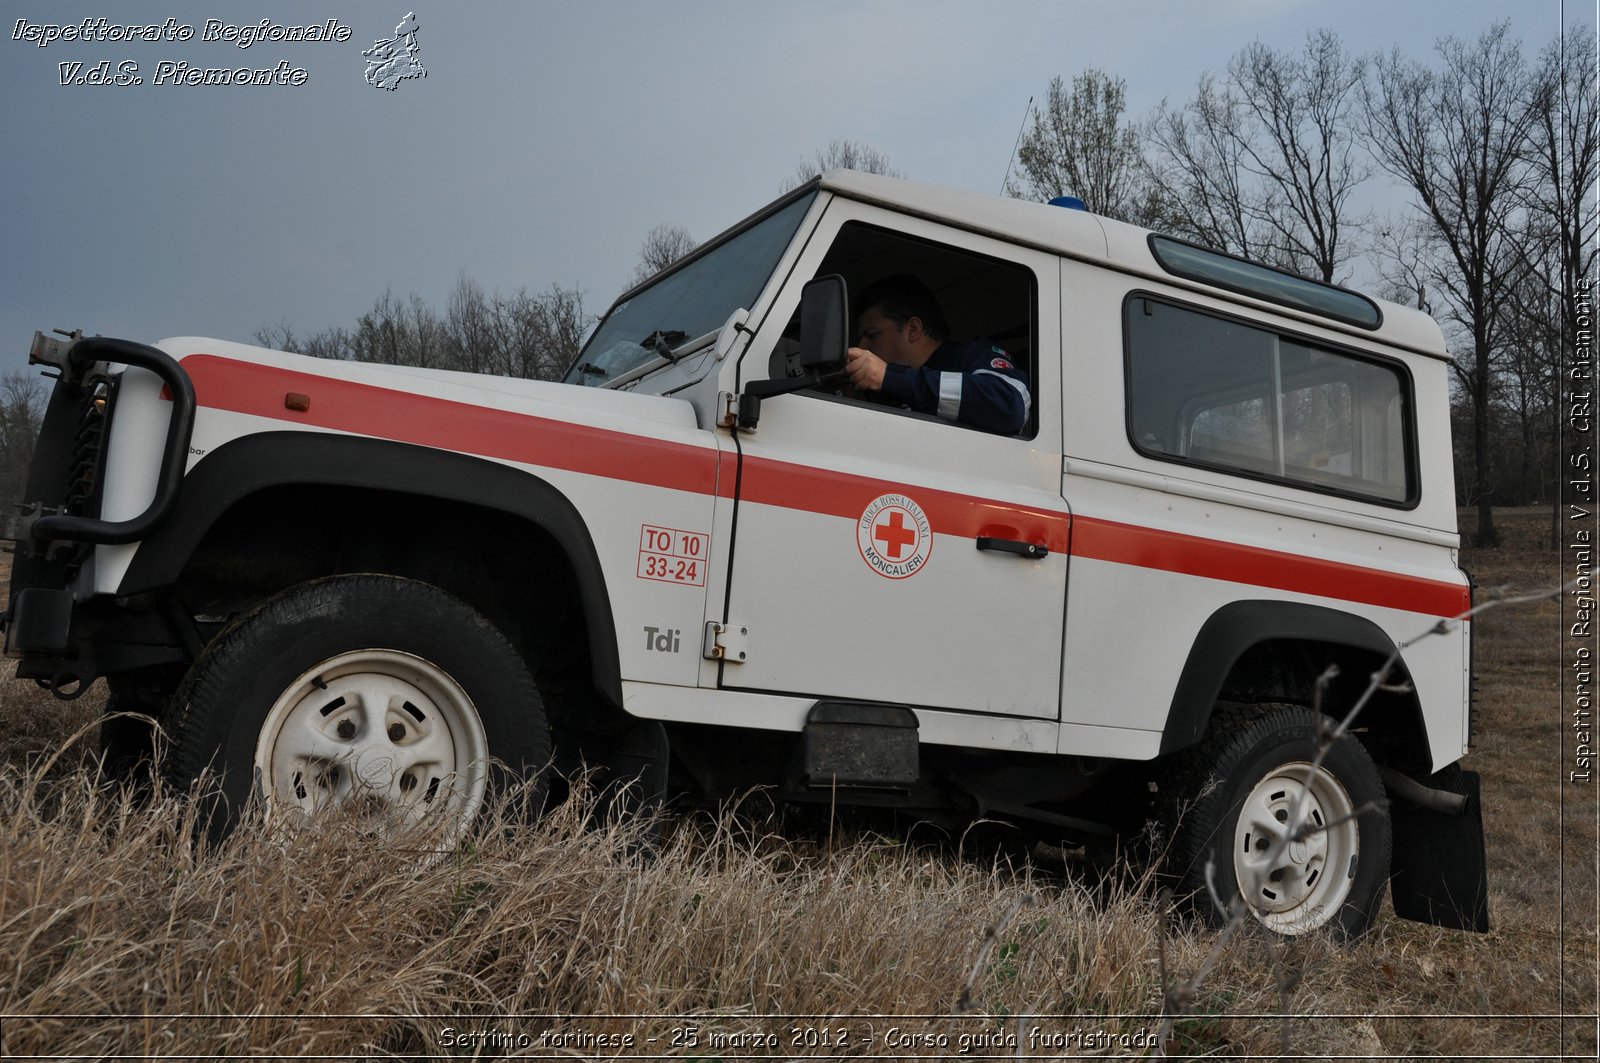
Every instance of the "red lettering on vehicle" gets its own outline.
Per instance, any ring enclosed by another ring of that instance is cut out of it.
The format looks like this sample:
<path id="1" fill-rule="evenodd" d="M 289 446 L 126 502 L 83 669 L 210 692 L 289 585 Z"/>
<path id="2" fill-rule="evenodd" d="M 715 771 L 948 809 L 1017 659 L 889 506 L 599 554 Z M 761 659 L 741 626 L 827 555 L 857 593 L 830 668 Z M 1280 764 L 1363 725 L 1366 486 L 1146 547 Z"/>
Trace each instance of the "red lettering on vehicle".
<path id="1" fill-rule="evenodd" d="M 708 552 L 708 538 L 706 534 L 644 524 L 641 528 L 640 545 L 636 577 L 693 586 L 705 586 L 704 560 Z"/>

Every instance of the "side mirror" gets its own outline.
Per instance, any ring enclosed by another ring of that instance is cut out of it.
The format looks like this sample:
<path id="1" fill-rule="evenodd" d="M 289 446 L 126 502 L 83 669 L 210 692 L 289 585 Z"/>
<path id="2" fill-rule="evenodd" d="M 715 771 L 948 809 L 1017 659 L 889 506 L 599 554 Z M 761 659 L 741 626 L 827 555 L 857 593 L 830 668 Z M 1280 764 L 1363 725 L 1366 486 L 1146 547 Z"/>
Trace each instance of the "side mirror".
<path id="1" fill-rule="evenodd" d="M 800 343 L 799 364 L 808 374 L 812 372 L 824 373 L 838 370 L 845 365 L 848 335 L 847 307 L 848 299 L 846 282 L 841 275 L 833 274 L 812 279 L 803 287 L 800 314 Z"/>
<path id="2" fill-rule="evenodd" d="M 752 431 L 758 424 L 761 399 L 813 387 L 828 375 L 842 371 L 845 364 L 848 341 L 848 294 L 846 282 L 842 276 L 835 274 L 814 278 L 803 287 L 800 311 L 800 350 L 797 363 L 802 370 L 802 376 L 754 381 L 744 387 L 739 399 L 738 428 Z"/>

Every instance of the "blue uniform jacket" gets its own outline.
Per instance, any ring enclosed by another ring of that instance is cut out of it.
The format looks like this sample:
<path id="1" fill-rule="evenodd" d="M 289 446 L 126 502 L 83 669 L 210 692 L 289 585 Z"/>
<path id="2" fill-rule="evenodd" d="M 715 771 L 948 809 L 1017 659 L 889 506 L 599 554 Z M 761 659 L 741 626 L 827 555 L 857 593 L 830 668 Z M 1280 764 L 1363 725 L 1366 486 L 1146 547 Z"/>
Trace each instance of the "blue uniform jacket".
<path id="1" fill-rule="evenodd" d="M 1026 374 L 1015 365 L 1007 352 L 982 340 L 964 343 L 945 341 L 922 367 L 915 368 L 888 363 L 879 395 L 883 400 L 997 433 L 1016 434 L 1026 425 L 1031 409 L 1031 393 Z"/>

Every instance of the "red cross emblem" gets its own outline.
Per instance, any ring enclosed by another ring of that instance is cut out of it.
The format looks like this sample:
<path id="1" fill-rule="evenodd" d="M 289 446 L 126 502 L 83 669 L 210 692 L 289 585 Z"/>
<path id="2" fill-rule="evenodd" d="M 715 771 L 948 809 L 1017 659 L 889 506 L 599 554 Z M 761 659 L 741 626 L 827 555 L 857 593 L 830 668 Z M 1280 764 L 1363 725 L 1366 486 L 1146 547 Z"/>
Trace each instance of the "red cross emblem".
<path id="1" fill-rule="evenodd" d="M 927 562 L 933 545 L 932 529 L 926 514 L 914 500 L 904 494 L 892 493 L 879 496 L 866 507 L 857 523 L 857 542 L 863 560 L 879 575 L 895 580 L 904 579 L 916 574 Z"/>
<path id="2" fill-rule="evenodd" d="M 900 560 L 904 549 L 914 543 L 918 537 L 917 531 L 905 525 L 906 512 L 896 508 L 891 512 L 887 521 L 875 525 L 873 538 L 877 542 L 884 544 L 884 552 L 889 559 L 896 561 Z"/>

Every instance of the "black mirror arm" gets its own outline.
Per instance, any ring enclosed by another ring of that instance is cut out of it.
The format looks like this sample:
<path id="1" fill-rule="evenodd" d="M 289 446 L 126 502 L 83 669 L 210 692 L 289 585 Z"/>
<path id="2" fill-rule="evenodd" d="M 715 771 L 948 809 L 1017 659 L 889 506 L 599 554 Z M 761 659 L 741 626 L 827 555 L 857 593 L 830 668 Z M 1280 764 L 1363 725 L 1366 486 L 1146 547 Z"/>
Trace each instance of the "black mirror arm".
<path id="1" fill-rule="evenodd" d="M 759 420 L 761 399 L 791 393 L 815 387 L 846 383 L 848 379 L 847 371 L 840 369 L 819 375 L 813 374 L 792 378 L 788 377 L 754 381 L 746 386 L 739 396 L 738 428 L 748 431 L 754 430 Z"/>
<path id="2" fill-rule="evenodd" d="M 792 393 L 812 386 L 818 382 L 810 375 L 796 378 L 778 378 L 754 381 L 747 385 L 739 396 L 738 409 L 738 427 L 745 431 L 753 431 L 759 422 L 761 402 L 763 398 Z"/>

